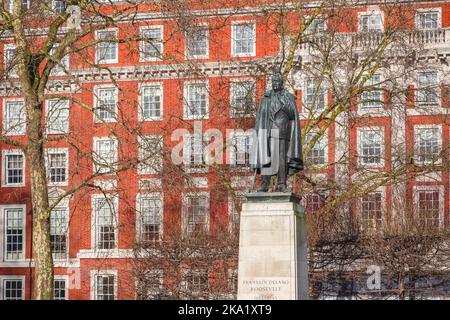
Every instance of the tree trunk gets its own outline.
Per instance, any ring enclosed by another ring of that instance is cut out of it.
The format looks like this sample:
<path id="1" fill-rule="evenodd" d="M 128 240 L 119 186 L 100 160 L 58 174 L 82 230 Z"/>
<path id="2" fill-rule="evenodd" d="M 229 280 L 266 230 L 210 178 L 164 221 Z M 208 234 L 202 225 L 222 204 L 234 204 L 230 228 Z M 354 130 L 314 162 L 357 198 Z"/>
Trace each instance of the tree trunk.
<path id="1" fill-rule="evenodd" d="M 34 292 L 33 293 L 34 299 L 41 300 L 48 300 L 53 299 L 53 263 L 50 239 L 50 217 L 48 195 L 45 159 L 43 130 L 41 122 L 42 112 L 42 104 L 28 104 L 26 109 L 27 111 L 27 131 L 29 139 L 29 143 L 27 151 L 27 160 L 29 161 L 31 184 L 33 229 L 32 232 L 33 250 L 32 255 L 35 265 L 34 272 L 35 270 Z"/>

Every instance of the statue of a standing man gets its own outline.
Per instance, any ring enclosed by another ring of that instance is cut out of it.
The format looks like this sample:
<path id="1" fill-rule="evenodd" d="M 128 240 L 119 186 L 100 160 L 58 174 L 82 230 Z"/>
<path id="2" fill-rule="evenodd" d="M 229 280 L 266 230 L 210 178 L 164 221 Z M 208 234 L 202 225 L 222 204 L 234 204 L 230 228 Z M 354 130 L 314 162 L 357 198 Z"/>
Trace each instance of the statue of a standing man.
<path id="1" fill-rule="evenodd" d="M 303 169 L 301 138 L 301 130 L 298 112 L 296 107 L 295 96 L 288 92 L 284 87 L 283 74 L 278 70 L 272 75 L 272 90 L 267 91 L 262 98 L 256 117 L 255 131 L 256 133 L 256 140 L 253 144 L 252 160 L 251 161 L 253 170 L 263 176 L 263 180 L 258 191 L 263 193 L 268 191 L 271 176 L 277 175 L 278 192 L 289 192 L 286 184 L 287 176 L 295 173 Z"/>

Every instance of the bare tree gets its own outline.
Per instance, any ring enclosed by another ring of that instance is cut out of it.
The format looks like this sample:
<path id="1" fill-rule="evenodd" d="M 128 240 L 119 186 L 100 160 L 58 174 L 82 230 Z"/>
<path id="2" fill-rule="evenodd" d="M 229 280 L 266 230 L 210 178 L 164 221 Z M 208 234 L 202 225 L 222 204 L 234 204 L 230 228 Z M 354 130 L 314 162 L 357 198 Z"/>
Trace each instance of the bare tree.
<path id="1" fill-rule="evenodd" d="M 23 97 L 25 117 L 16 117 L 0 136 L 0 142 L 23 152 L 30 169 L 33 216 L 33 256 L 35 264 L 34 298 L 39 299 L 52 299 L 53 266 L 50 233 L 50 215 L 60 202 L 76 194 L 87 196 L 94 190 L 110 196 L 110 188 L 105 186 L 111 178 L 124 180 L 124 173 L 142 166 L 153 167 L 176 192 L 190 188 L 180 187 L 196 173 L 185 166 L 169 166 L 166 152 L 163 169 L 154 153 L 138 156 L 138 149 L 158 149 L 159 141 L 145 138 L 150 134 L 137 119 L 128 115 L 144 112 L 142 105 L 129 99 L 137 91 L 119 85 L 122 76 L 110 66 L 119 44 L 133 55 L 148 54 L 171 65 L 174 76 L 205 80 L 209 75 L 202 60 L 185 57 L 184 46 L 180 38 L 192 34 L 202 37 L 198 16 L 192 13 L 190 1 L 148 1 L 171 19 L 174 25 L 165 37 L 150 34 L 144 37 L 137 31 L 139 23 L 139 2 L 109 3 L 107 7 L 99 1 L 66 1 L 68 6 L 55 8 L 50 1 L 33 1 L 29 7 L 17 0 L 0 4 L 1 34 L 11 45 L 2 79 L 10 94 Z M 252 116 L 258 101 L 254 97 L 264 92 L 271 65 L 282 63 L 288 86 L 294 91 L 303 86 L 302 101 L 298 101 L 303 121 L 304 152 L 308 171 L 294 178 L 293 187 L 304 195 L 316 193 L 325 205 L 311 222 L 311 264 L 313 268 L 337 267 L 344 271 L 363 254 L 363 250 L 355 247 L 359 243 L 356 211 L 350 209 L 362 198 L 380 187 L 398 188 L 396 196 L 401 197 L 410 179 L 430 173 L 448 170 L 448 145 L 428 153 L 409 147 L 403 137 L 391 142 L 395 147 L 390 160 L 382 161 L 387 154 L 367 155 L 354 154 L 348 144 L 350 133 L 355 127 L 388 114 L 394 123 L 403 124 L 397 130 L 404 130 L 409 126 L 405 104 L 433 102 L 438 89 L 434 83 L 412 90 L 409 84 L 417 72 L 430 67 L 418 58 L 430 54 L 428 40 L 441 41 L 439 32 L 409 31 L 402 28 L 410 22 L 412 6 L 393 2 L 379 7 L 385 14 L 384 27 L 379 30 L 364 29 L 356 30 L 352 12 L 355 2 L 329 0 L 312 9 L 302 1 L 281 2 L 279 6 L 263 6 L 258 9 L 258 23 L 263 24 L 270 38 L 280 39 L 280 53 L 268 48 L 266 56 L 259 59 L 235 59 L 230 64 L 257 80 L 246 83 L 247 93 L 240 101 L 229 101 L 212 89 L 209 93 L 214 100 L 210 113 L 218 116 L 208 120 L 211 127 L 247 129 L 253 126 Z M 181 274 L 174 271 L 181 266 L 193 266 L 198 269 L 206 269 L 206 262 L 235 260 L 237 242 L 220 232 L 185 240 L 181 224 L 178 232 L 165 230 L 163 239 L 146 244 L 137 241 L 136 262 L 140 270 L 152 268 L 163 256 L 175 264 L 167 266 L 176 282 L 170 289 L 172 297 L 183 297 Z M 70 169 L 71 184 L 50 201 L 48 191 L 49 175 L 45 149 L 67 144 L 77 167 Z M 214 161 L 209 167 L 219 178 L 223 198 L 227 193 L 239 211 L 239 193 L 248 187 L 249 172 L 245 170 L 245 159 L 230 167 Z M 90 122 L 79 121 L 68 131 L 54 131 L 56 124 L 51 121 L 64 112 L 64 100 L 74 105 L 69 111 Z M 225 15 L 211 9 L 211 16 L 221 17 L 217 23 L 209 27 L 209 33 L 219 33 L 231 24 L 230 18 L 245 11 L 245 6 L 226 4 L 230 11 Z M 159 129 L 162 136 L 167 136 L 175 128 L 182 127 L 192 131 L 192 123 L 174 113 Z M 325 161 L 321 141 L 330 129 L 337 133 L 334 162 Z M 101 136 L 107 138 L 100 148 L 92 147 L 90 138 L 83 133 L 93 124 Z M 95 71 L 100 80 L 111 83 L 106 91 L 84 83 L 91 78 L 90 71 Z M 404 227 L 401 216 L 408 210 L 399 202 L 392 220 L 395 226 Z M 153 69 L 136 67 L 132 74 L 136 79 L 147 80 Z M 161 43 L 170 42 L 179 50 L 161 52 Z M 228 76 L 218 64 L 215 68 L 225 84 Z M 203 265 L 192 264 L 192 256 L 203 255 Z M 204 120 L 207 115 L 189 109 L 195 119 Z M 197 169 L 208 165 L 194 157 L 192 162 Z M 195 57 L 202 50 L 188 45 L 189 53 Z M 76 65 L 68 68 L 64 61 L 69 54 Z M 229 109 L 237 111 L 237 119 L 229 119 Z M 44 105 L 48 99 L 55 100 L 53 109 Z M 236 188 L 236 180 L 244 181 L 244 187 Z M 438 68 L 441 62 L 434 54 L 434 64 Z M 93 96 L 92 103 L 86 103 L 85 95 Z M 26 130 L 26 138 L 16 137 L 21 131 Z M 379 132 L 368 132 L 375 141 Z M 225 144 L 223 151 L 237 147 Z M 379 167 L 372 167 L 370 163 L 384 163 Z M 110 151 L 115 148 L 119 151 L 116 157 Z M 330 173 L 329 178 L 321 179 L 323 173 Z M 359 112 L 372 107 L 375 112 Z M 200 252 L 195 247 L 212 249 Z M 120 34 L 108 30 L 115 27 Z M 147 45 L 151 50 L 140 52 Z"/>

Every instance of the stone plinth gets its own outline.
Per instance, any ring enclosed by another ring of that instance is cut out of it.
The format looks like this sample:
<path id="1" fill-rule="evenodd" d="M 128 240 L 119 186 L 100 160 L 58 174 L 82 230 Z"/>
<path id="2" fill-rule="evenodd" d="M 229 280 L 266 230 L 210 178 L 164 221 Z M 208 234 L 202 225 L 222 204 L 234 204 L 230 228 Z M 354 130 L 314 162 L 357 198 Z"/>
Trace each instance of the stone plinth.
<path id="1" fill-rule="evenodd" d="M 307 234 L 306 221 L 303 207 L 299 203 L 300 198 L 290 193 L 249 193 L 247 197 L 247 202 L 243 204 L 240 220 L 240 231 L 238 281 L 238 300 L 295 300 L 308 298 Z"/>

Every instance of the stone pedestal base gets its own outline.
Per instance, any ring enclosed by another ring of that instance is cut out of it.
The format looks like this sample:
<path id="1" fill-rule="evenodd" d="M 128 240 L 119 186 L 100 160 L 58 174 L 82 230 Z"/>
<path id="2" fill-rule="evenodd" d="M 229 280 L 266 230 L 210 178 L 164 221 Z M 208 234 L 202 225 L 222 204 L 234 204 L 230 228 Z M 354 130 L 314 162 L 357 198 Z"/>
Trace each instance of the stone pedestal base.
<path id="1" fill-rule="evenodd" d="M 238 281 L 238 300 L 303 300 L 308 298 L 307 234 L 306 221 L 303 207 L 299 205 L 299 198 L 290 193 L 249 193 L 247 197 L 247 202 L 243 204 L 240 220 L 240 231 Z"/>

